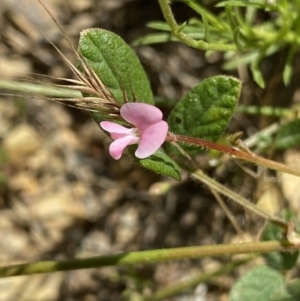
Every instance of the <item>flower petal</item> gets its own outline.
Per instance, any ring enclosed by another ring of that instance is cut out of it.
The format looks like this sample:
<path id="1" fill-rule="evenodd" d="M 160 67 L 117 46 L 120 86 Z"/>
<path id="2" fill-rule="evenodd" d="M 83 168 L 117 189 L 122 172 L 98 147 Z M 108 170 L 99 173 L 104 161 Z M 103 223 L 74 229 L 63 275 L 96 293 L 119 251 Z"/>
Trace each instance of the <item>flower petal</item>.
<path id="1" fill-rule="evenodd" d="M 156 123 L 162 120 L 162 112 L 157 108 L 155 106 L 143 103 L 138 103 L 134 102 L 136 103 L 126 103 L 121 107 L 120 112 L 121 116 L 127 121 L 137 127 L 138 129 L 143 130 Z"/>
<path id="2" fill-rule="evenodd" d="M 163 121 L 160 121 L 142 131 L 140 139 L 139 145 L 135 153 L 136 157 L 142 159 L 148 157 L 157 151 L 164 142 L 167 134 L 168 132 L 168 126 L 167 122 Z"/>
<path id="3" fill-rule="evenodd" d="M 139 140 L 139 139 L 137 135 L 138 130 L 135 128 L 127 128 L 120 125 L 119 124 L 107 121 L 103 121 L 105 122 L 101 122 L 100 125 L 102 128 L 110 133 L 111 138 L 115 140 L 126 136 L 131 136 L 136 138 L 136 144 Z"/>
<path id="4" fill-rule="evenodd" d="M 127 134 L 125 133 L 130 133 L 131 129 L 127 128 L 116 123 L 107 121 L 104 121 L 100 123 L 100 125 L 104 130 L 109 132 L 110 133 L 122 133 Z"/>
<path id="5" fill-rule="evenodd" d="M 129 145 L 137 143 L 136 140 L 137 139 L 133 136 L 125 136 L 125 137 L 118 139 L 114 141 L 110 144 L 109 151 L 110 155 L 116 160 L 118 160 L 120 159 L 125 148 Z"/>

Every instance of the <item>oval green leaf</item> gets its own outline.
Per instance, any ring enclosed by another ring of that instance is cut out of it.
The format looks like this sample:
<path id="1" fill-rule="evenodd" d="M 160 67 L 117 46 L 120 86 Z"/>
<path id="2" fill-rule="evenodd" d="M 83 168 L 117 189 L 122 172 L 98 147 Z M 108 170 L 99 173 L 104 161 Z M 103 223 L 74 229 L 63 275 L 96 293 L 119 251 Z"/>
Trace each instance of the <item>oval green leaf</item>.
<path id="1" fill-rule="evenodd" d="M 193 88 L 175 107 L 168 118 L 169 128 L 170 131 L 176 134 L 194 137 L 204 139 L 204 140 L 215 141 L 219 138 L 227 126 L 231 118 L 240 94 L 241 82 L 236 78 L 225 76 L 214 76 L 204 80 Z M 200 152 L 199 148 L 192 146 L 183 145 L 182 148 L 190 155 L 194 155 Z M 181 153 L 173 146 L 169 144 L 167 147 L 167 152 L 172 155 L 177 155 Z"/>
<path id="2" fill-rule="evenodd" d="M 283 286 L 275 292 L 275 294 L 271 297 L 270 301 L 293 301 L 300 300 L 300 279 L 295 279 Z"/>
<path id="3" fill-rule="evenodd" d="M 273 269 L 266 266 L 260 266 L 253 269 L 238 280 L 233 287 L 230 293 L 230 301 L 265 301 L 269 300 L 276 290 L 284 284 L 284 277 L 277 271 Z"/>
<path id="4" fill-rule="evenodd" d="M 297 262 L 298 257 L 299 255 L 299 251 L 283 252 L 273 251 L 275 252 L 271 252 L 265 253 L 263 255 L 268 265 L 274 269 L 278 270 L 282 272 L 286 271 L 293 268 Z M 262 233 L 261 238 L 262 241 L 277 240 L 281 240 L 285 238 L 285 234 L 282 228 L 272 223 L 268 223 Z M 289 211 L 284 211 L 281 216 L 287 221 L 292 219 L 296 215 Z"/>
<path id="5" fill-rule="evenodd" d="M 124 95 L 128 96 L 128 101 L 132 101 L 134 100 L 145 103 L 153 104 L 153 96 L 147 76 L 138 58 L 135 53 L 123 39 L 114 33 L 103 29 L 94 28 L 82 31 L 80 35 L 78 51 L 86 60 L 89 65 L 95 72 L 109 90 L 121 104 L 124 102 Z"/>
<path id="6" fill-rule="evenodd" d="M 129 150 L 130 155 L 134 158 L 134 162 L 145 168 L 161 175 L 173 178 L 178 181 L 181 179 L 180 170 L 178 166 L 169 156 L 164 153 L 161 149 L 155 152 L 154 154 L 147 158 L 143 159 L 139 159 L 134 156 L 134 154 L 136 147 L 130 145 Z"/>

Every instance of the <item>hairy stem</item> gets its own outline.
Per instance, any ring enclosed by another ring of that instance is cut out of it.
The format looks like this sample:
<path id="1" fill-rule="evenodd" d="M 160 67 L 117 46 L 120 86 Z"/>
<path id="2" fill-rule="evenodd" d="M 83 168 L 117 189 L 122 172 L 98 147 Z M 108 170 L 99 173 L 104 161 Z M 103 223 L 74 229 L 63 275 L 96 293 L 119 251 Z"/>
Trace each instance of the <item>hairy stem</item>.
<path id="1" fill-rule="evenodd" d="M 227 153 L 229 155 L 234 158 L 240 159 L 260 165 L 271 169 L 276 170 L 290 174 L 300 177 L 300 170 L 293 167 L 264 158 L 257 155 L 249 151 L 243 151 L 235 147 L 231 147 L 224 145 L 219 144 L 209 141 L 196 138 L 173 134 L 169 133 L 167 137 L 166 141 L 171 142 L 177 142 L 186 144 L 191 145 L 199 146 L 200 148 L 204 148 L 216 150 L 223 153 Z"/>

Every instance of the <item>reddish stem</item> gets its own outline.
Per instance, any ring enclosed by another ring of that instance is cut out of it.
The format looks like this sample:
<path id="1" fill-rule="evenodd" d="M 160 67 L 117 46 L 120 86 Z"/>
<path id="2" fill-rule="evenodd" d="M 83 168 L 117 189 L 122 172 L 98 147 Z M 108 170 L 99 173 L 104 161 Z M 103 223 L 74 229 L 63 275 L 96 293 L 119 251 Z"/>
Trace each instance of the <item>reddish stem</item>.
<path id="1" fill-rule="evenodd" d="M 194 145 L 203 148 L 211 149 L 219 151 L 223 153 L 226 153 L 232 157 L 240 159 L 264 166 L 268 168 L 295 175 L 300 177 L 300 170 L 296 169 L 296 168 L 261 157 L 249 151 L 243 151 L 235 147 L 231 147 L 213 142 L 197 138 L 173 134 L 169 132 L 167 136 L 166 141 L 171 142 L 177 142 L 186 144 L 190 145 Z"/>

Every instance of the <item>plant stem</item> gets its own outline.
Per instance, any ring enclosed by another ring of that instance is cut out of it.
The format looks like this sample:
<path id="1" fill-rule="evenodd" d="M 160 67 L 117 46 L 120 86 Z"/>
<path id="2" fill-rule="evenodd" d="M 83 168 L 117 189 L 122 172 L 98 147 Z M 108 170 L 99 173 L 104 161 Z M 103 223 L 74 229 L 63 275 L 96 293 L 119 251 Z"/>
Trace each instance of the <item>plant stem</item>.
<path id="1" fill-rule="evenodd" d="M 158 0 L 159 3 L 163 14 L 165 19 L 169 26 L 173 35 L 178 39 L 187 45 L 194 48 L 206 51 L 210 50 L 211 51 L 231 51 L 229 50 L 235 51 L 237 50 L 235 45 L 231 44 L 223 44 L 213 43 L 215 44 L 208 43 L 202 40 L 198 40 L 198 41 L 191 38 L 189 36 L 182 32 L 184 26 L 179 26 L 176 21 L 173 14 L 169 4 L 168 5 L 168 0 Z"/>
<path id="2" fill-rule="evenodd" d="M 238 234 L 241 238 L 243 234 L 243 232 L 238 223 L 234 215 L 233 215 L 228 207 L 225 202 L 220 195 L 220 194 L 216 189 L 211 186 L 213 185 L 210 185 L 208 186 L 211 192 L 214 196 L 218 203 L 225 213 L 227 217 L 230 221 L 235 230 Z M 225 189 L 225 186 L 224 187 Z"/>
<path id="3" fill-rule="evenodd" d="M 214 278 L 222 275 L 227 274 L 234 270 L 235 268 L 248 262 L 253 259 L 251 257 L 243 260 L 237 260 L 224 265 L 219 269 L 212 272 L 203 274 L 203 272 L 198 275 L 189 278 L 181 281 L 171 286 L 161 289 L 156 292 L 151 296 L 143 299 L 140 301 L 157 301 L 164 300 L 168 298 L 172 297 L 188 289 L 190 289 L 200 284 L 200 283 L 204 283 L 209 281 Z"/>
<path id="4" fill-rule="evenodd" d="M 6 277 L 44 273 L 63 271 L 94 268 L 113 266 L 120 266 L 138 264 L 145 264 L 154 263 L 172 260 L 192 259 L 216 256 L 227 256 L 237 254 L 248 254 L 264 252 L 279 251 L 291 251 L 300 249 L 300 245 L 292 245 L 285 241 L 263 241 L 265 242 L 260 242 L 233 244 L 211 245 L 202 246 L 184 247 L 179 248 L 142 251 L 112 255 L 56 261 L 44 261 L 0 267 L 0 277 Z"/>
<path id="5" fill-rule="evenodd" d="M 300 170 L 296 169 L 296 168 L 261 157 L 249 151 L 242 151 L 236 147 L 231 147 L 204 140 L 197 138 L 190 137 L 169 133 L 167 137 L 166 141 L 171 142 L 177 142 L 197 146 L 201 148 L 206 148 L 216 150 L 221 152 L 226 153 L 232 157 L 240 159 L 260 165 L 271 169 L 276 170 L 290 174 L 300 177 Z"/>
<path id="6" fill-rule="evenodd" d="M 151 297 L 144 298 L 140 301 L 158 301 L 175 296 L 184 291 L 192 288 L 202 283 L 208 282 L 212 279 L 231 272 L 237 267 L 246 263 L 253 259 L 251 257 L 246 259 L 233 261 L 222 266 L 221 268 L 209 273 L 199 273 L 199 275 L 194 276 L 179 282 L 171 286 L 162 289 L 154 293 Z"/>
<path id="7" fill-rule="evenodd" d="M 266 116 L 283 117 L 288 117 L 297 118 L 298 114 L 298 110 L 285 108 L 266 106 L 253 106 L 239 105 L 236 110 L 238 112 L 244 113 L 252 115 L 262 115 Z"/>
<path id="8" fill-rule="evenodd" d="M 278 132 L 278 131 L 280 128 L 280 124 L 276 122 L 274 123 L 273 123 L 263 129 L 259 131 L 247 138 L 243 140 L 243 145 L 247 146 L 245 147 L 247 148 L 251 148 L 257 145 L 260 140 L 264 137 L 268 137 L 273 135 Z"/>
<path id="9" fill-rule="evenodd" d="M 261 217 L 266 220 L 275 224 L 281 227 L 287 232 L 288 228 L 288 223 L 281 219 L 268 214 L 262 210 L 254 204 L 250 202 L 238 194 L 233 191 L 229 189 L 225 186 L 216 181 L 205 174 L 200 170 L 196 171 L 196 172 L 192 173 L 192 176 L 200 181 L 205 184 L 214 189 L 220 193 L 228 197 L 240 205 L 247 210 Z"/>

